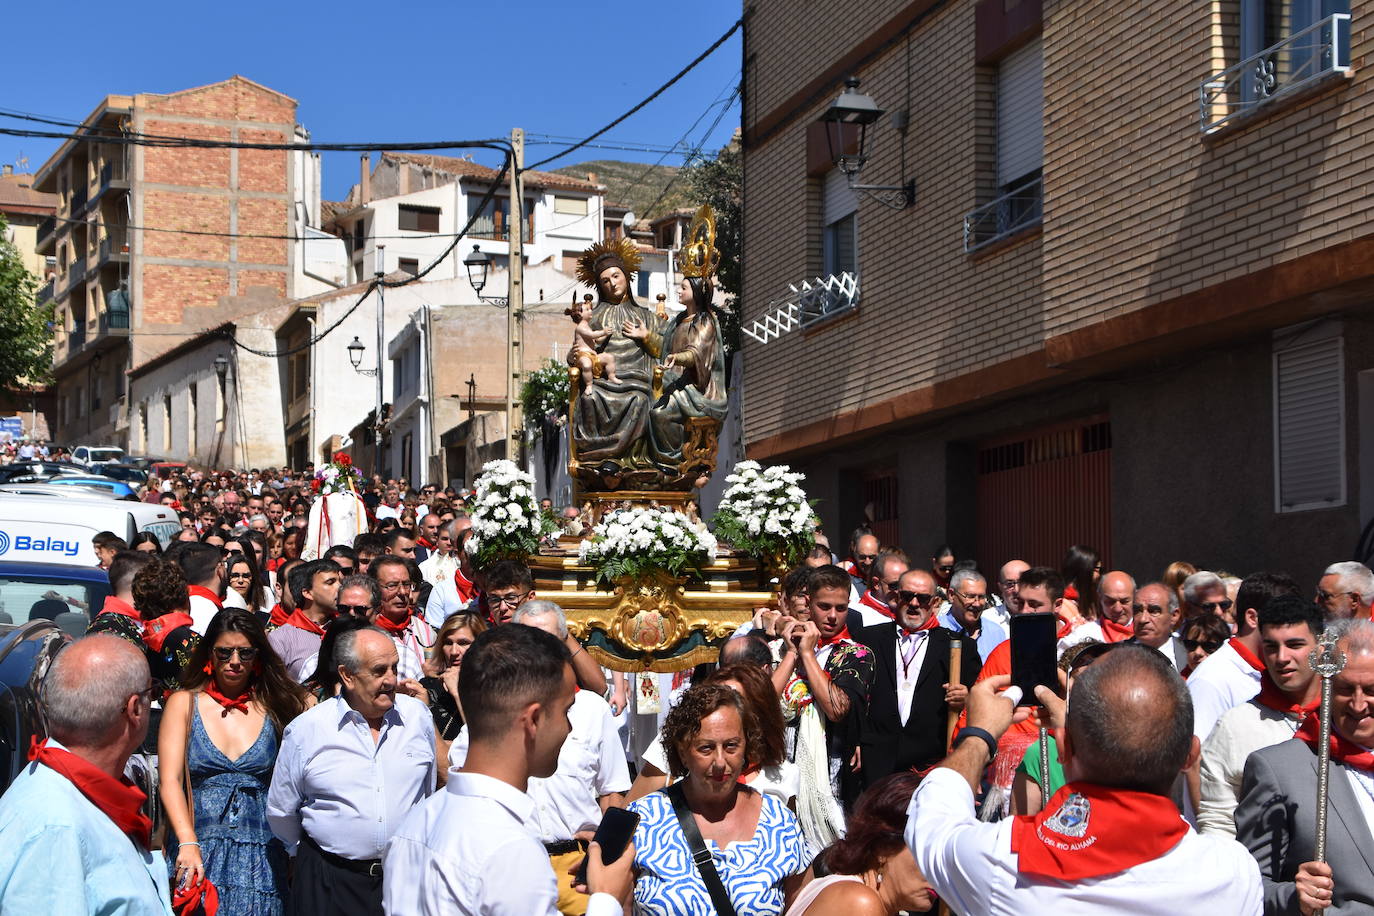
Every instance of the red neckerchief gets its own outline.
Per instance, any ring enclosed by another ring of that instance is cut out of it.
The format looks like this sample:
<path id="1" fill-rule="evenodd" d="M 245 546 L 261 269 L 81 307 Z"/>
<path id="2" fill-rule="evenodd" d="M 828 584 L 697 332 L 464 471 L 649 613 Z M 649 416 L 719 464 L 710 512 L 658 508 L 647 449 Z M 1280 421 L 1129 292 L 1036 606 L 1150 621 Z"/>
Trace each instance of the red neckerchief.
<path id="1" fill-rule="evenodd" d="M 152 822 L 139 810 L 148 797 L 131 783 L 111 776 L 69 751 L 34 741 L 30 747 L 29 759 L 45 765 L 68 779 L 81 794 L 111 820 L 114 824 L 143 850 L 150 850 Z"/>
<path id="2" fill-rule="evenodd" d="M 879 612 L 889 619 L 895 619 L 895 614 L 887 604 L 879 601 L 873 597 L 870 589 L 865 591 L 859 601 L 866 606 Z"/>
<path id="3" fill-rule="evenodd" d="M 230 697 L 222 693 L 213 679 L 210 679 L 203 689 L 204 693 L 222 707 L 222 717 L 227 717 L 229 712 L 236 709 L 248 714 L 248 705 L 253 699 L 254 692 L 252 687 L 248 687 L 239 697 Z"/>
<path id="4" fill-rule="evenodd" d="M 398 623 L 392 621 L 383 614 L 378 612 L 373 622 L 376 626 L 393 635 L 400 635 L 407 631 L 414 612 L 408 612 L 404 620 Z"/>
<path id="5" fill-rule="evenodd" d="M 455 569 L 454 580 L 459 599 L 465 604 L 469 604 L 473 599 L 476 592 L 476 585 L 464 575 L 460 567 Z"/>
<path id="6" fill-rule="evenodd" d="M 1062 639 L 1069 635 L 1075 629 L 1074 625 L 1070 623 L 1070 621 L 1060 614 L 1056 613 L 1056 618 L 1058 622 L 1057 635 L 1057 639 Z"/>
<path id="7" fill-rule="evenodd" d="M 423 536 L 417 538 L 417 544 L 428 550 L 433 550 L 435 545 Z"/>
<path id="8" fill-rule="evenodd" d="M 1018 872 L 1035 878 L 1072 882 L 1115 874 L 1160 857 L 1175 847 L 1189 830 L 1170 798 L 1143 792 L 1076 782 L 1064 785 L 1038 814 L 1015 816 L 1011 834 L 1011 850 L 1018 854 Z"/>
<path id="9" fill-rule="evenodd" d="M 1295 703 L 1278 687 L 1267 672 L 1261 678 L 1261 688 L 1255 699 L 1259 704 L 1293 718 L 1304 719 L 1306 715 L 1315 711 L 1320 703 L 1318 699 L 1309 704 Z"/>
<path id="10" fill-rule="evenodd" d="M 144 622 L 143 629 L 143 639 L 148 648 L 156 653 L 160 653 L 166 640 L 172 632 L 182 627 L 192 626 L 193 620 L 189 614 L 179 611 L 163 615 L 153 620 Z"/>
<path id="11" fill-rule="evenodd" d="M 138 612 L 132 605 L 112 595 L 106 597 L 100 613 L 110 613 L 131 618 L 135 620 L 141 620 L 141 616 Z"/>
<path id="12" fill-rule="evenodd" d="M 182 916 L 192 916 L 197 913 L 203 913 L 207 916 L 217 916 L 219 903 L 218 890 L 208 878 L 202 878 L 197 884 L 173 888 L 171 905 L 174 911 Z"/>
<path id="13" fill-rule="evenodd" d="M 750 776 L 760 771 L 760 764 L 748 764 L 741 772 L 737 779 L 737 785 L 746 785 Z"/>
<path id="14" fill-rule="evenodd" d="M 817 644 L 818 649 L 824 648 L 841 642 L 850 641 L 851 638 L 846 625 L 833 637 L 828 639 L 824 637 L 819 638 Z"/>
<path id="15" fill-rule="evenodd" d="M 1063 595 L 1064 599 L 1069 600 L 1078 601 L 1079 595 L 1075 585 L 1069 583 L 1064 590 Z"/>
<path id="16" fill-rule="evenodd" d="M 1229 640 L 1229 644 L 1238 655 L 1249 665 L 1256 671 L 1263 672 L 1266 670 L 1262 661 L 1254 655 L 1244 643 L 1237 637 L 1233 637 Z"/>
<path id="17" fill-rule="evenodd" d="M 1345 765 L 1366 771 L 1374 771 L 1374 751 L 1363 748 L 1340 735 L 1333 728 L 1330 734 L 1331 757 Z M 1316 710 L 1308 713 L 1294 735 L 1309 745 L 1316 753 L 1319 734 L 1319 717 Z"/>
<path id="18" fill-rule="evenodd" d="M 1101 618 L 1100 623 L 1105 642 L 1110 644 L 1128 640 L 1134 636 L 1133 624 L 1129 623 L 1124 625 L 1116 623 L 1106 618 Z"/>
<path id="19" fill-rule="evenodd" d="M 283 626 L 292 626 L 307 632 L 323 637 L 325 634 L 325 630 L 309 618 L 305 616 L 298 607 L 284 622 Z"/>
<path id="20" fill-rule="evenodd" d="M 285 610 L 281 604 L 277 602 L 270 611 L 269 625 L 273 627 L 279 627 L 285 624 L 290 615 Z"/>
<path id="21" fill-rule="evenodd" d="M 188 596 L 198 596 L 206 599 L 210 601 L 216 606 L 217 610 L 223 610 L 223 603 L 219 596 L 207 588 L 197 585 L 189 585 L 188 590 Z"/>

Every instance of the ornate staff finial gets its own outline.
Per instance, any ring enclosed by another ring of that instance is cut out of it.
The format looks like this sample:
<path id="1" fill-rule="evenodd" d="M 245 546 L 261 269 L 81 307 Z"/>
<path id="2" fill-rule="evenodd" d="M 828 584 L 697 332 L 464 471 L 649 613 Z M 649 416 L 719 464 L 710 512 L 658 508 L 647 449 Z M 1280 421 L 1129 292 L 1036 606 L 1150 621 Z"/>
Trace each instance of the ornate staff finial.
<path id="1" fill-rule="evenodd" d="M 1316 812 L 1315 862 L 1326 862 L 1326 846 L 1329 787 L 1331 716 L 1331 679 L 1342 671 L 1346 664 L 1347 656 L 1337 648 L 1337 636 L 1329 630 L 1318 636 L 1317 645 L 1309 655 L 1309 663 L 1314 672 L 1322 678 L 1319 712 L 1317 807 Z"/>

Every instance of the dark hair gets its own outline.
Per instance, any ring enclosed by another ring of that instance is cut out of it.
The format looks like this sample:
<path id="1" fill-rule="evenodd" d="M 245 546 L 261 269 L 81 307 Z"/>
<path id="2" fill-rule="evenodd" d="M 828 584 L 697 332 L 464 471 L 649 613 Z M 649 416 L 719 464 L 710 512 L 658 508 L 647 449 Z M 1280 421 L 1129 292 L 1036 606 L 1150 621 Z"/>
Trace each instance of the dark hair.
<path id="1" fill-rule="evenodd" d="M 717 669 L 710 677 L 706 683 L 721 683 L 728 680 L 737 681 L 742 687 L 746 706 L 756 718 L 759 729 L 760 742 L 757 748 L 757 758 L 751 761 L 759 766 L 770 767 L 779 765 L 786 757 L 785 723 L 782 717 L 778 694 L 766 672 L 756 665 L 744 664 L 730 664 Z"/>
<path id="2" fill-rule="evenodd" d="M 533 589 L 534 585 L 532 574 L 526 565 L 512 560 L 500 560 L 495 562 L 484 571 L 486 591 L 514 586 L 521 587 L 527 591 Z"/>
<path id="3" fill-rule="evenodd" d="M 213 617 L 203 637 L 193 650 L 180 678 L 181 689 L 199 690 L 210 681 L 212 676 L 205 671 L 217 639 L 226 632 L 242 634 L 257 651 L 257 658 L 250 679 L 255 699 L 262 704 L 279 732 L 304 710 L 307 693 L 291 679 L 282 660 L 272 648 L 262 624 L 252 612 L 227 606 Z"/>
<path id="4" fill-rule="evenodd" d="M 386 534 L 390 531 L 400 527 L 400 523 L 395 517 L 389 517 L 378 520 L 373 532 L 384 540 Z"/>
<path id="5" fill-rule="evenodd" d="M 1077 602 L 1080 613 L 1087 619 L 1094 619 L 1097 614 L 1097 589 L 1094 580 L 1094 571 L 1100 564 L 1100 557 L 1095 549 L 1082 545 L 1073 545 L 1067 551 L 1061 565 L 1061 572 L 1066 583 L 1071 583 L 1077 592 Z"/>
<path id="6" fill-rule="evenodd" d="M 167 558 L 175 561 L 189 584 L 200 585 L 212 579 L 223 555 L 221 550 L 213 545 L 190 542 L 183 542 L 167 552 Z"/>
<path id="7" fill-rule="evenodd" d="M 133 537 L 129 543 L 129 550 L 136 550 L 141 544 L 148 543 L 154 545 L 153 555 L 161 555 L 164 551 L 160 540 L 152 531 L 140 531 Z"/>
<path id="8" fill-rule="evenodd" d="M 338 557 L 344 557 L 350 560 L 356 564 L 357 560 L 357 555 L 354 549 L 348 545 L 340 544 L 336 544 L 328 549 L 322 556 L 323 559 L 334 560 Z"/>
<path id="9" fill-rule="evenodd" d="M 355 558 L 359 555 L 366 553 L 373 556 L 385 553 L 385 546 L 380 536 L 374 533 L 369 532 L 360 534 L 355 537 L 352 545 L 355 552 Z"/>
<path id="10" fill-rule="evenodd" d="M 887 859 L 898 853 L 905 847 L 904 832 L 907 822 L 907 813 L 912 796 L 922 779 L 921 775 L 909 771 L 889 774 L 868 787 L 857 801 L 846 823 L 845 835 L 825 850 L 823 854 L 825 867 L 831 874 L 860 875 L 877 868 Z"/>
<path id="11" fill-rule="evenodd" d="M 944 556 L 955 557 L 955 551 L 948 543 L 940 543 L 933 551 L 931 555 L 932 559 L 937 560 Z"/>
<path id="12" fill-rule="evenodd" d="M 133 603 L 144 621 L 151 620 L 175 611 L 186 611 L 189 606 L 188 585 L 180 567 L 175 563 L 162 558 L 155 557 L 134 575 L 131 587 Z"/>
<path id="13" fill-rule="evenodd" d="M 381 589 L 377 580 L 372 575 L 355 573 L 345 577 L 340 581 L 339 592 L 340 596 L 346 588 L 361 587 L 368 589 L 370 606 L 375 611 L 380 607 L 382 599 Z"/>
<path id="14" fill-rule="evenodd" d="M 118 551 L 128 549 L 128 545 L 125 540 L 114 533 L 109 531 L 102 531 L 93 536 L 92 541 L 94 547 L 107 549 L 112 548 Z"/>
<path id="15" fill-rule="evenodd" d="M 814 569 L 805 565 L 801 565 L 789 572 L 782 580 L 781 589 L 784 597 L 803 596 L 807 593 Z M 818 549 L 823 550 L 828 558 L 830 552 L 823 547 Z"/>
<path id="16" fill-rule="evenodd" d="M 226 587 L 232 587 L 227 585 L 228 575 L 236 564 L 247 565 L 250 578 L 250 584 L 248 596 L 244 599 L 250 611 L 257 611 L 262 610 L 262 585 L 258 568 L 251 550 L 246 552 L 237 552 L 229 554 L 225 559 Z"/>
<path id="17" fill-rule="evenodd" d="M 147 552 L 132 550 L 124 550 L 116 553 L 108 570 L 108 578 L 112 592 L 117 593 L 129 590 L 133 579 L 137 573 L 147 565 L 151 560 L 156 559 L 156 555 Z"/>
<path id="18" fill-rule="evenodd" d="M 320 644 L 315 671 L 304 681 L 307 685 L 322 690 L 324 698 L 332 697 L 340 683 L 337 664 L 334 657 L 336 644 L 343 633 L 367 628 L 372 625 L 366 619 L 355 617 L 350 614 L 337 617 L 328 623 Z"/>
<path id="19" fill-rule="evenodd" d="M 1225 642 L 1232 636 L 1230 628 L 1224 619 L 1214 614 L 1206 614 L 1184 624 L 1182 628 L 1182 636 L 1187 639 L 1194 630 L 1202 630 L 1202 641 L 1217 643 Z"/>
<path id="20" fill-rule="evenodd" d="M 460 703 L 472 741 L 499 739 L 508 732 L 517 713 L 530 703 L 549 704 L 563 689 L 571 657 L 563 641 L 545 631 L 529 626 L 499 626 L 478 635 L 464 657 L 462 675 L 459 684 Z"/>
<path id="21" fill-rule="evenodd" d="M 1243 626 L 1246 612 L 1253 608 L 1261 618 L 1269 604 L 1281 596 L 1295 596 L 1300 594 L 1299 586 L 1291 576 L 1280 572 L 1259 571 L 1246 576 L 1239 585 L 1233 610 L 1238 627 Z M 1314 629 L 1313 633 L 1319 633 L 1321 629 Z"/>
<path id="22" fill-rule="evenodd" d="M 319 559 L 312 561 L 304 562 L 299 566 L 292 568 L 288 574 L 287 583 L 296 606 L 300 607 L 304 599 L 304 592 L 313 589 L 314 577 L 318 574 L 331 571 L 342 575 L 342 569 L 331 560 Z"/>
<path id="23" fill-rule="evenodd" d="M 1123 642 L 1078 673 L 1068 706 L 1066 725 L 1074 757 L 1080 761 L 1084 780 L 1108 787 L 1132 789 L 1168 796 L 1191 748 L 1194 715 L 1190 693 L 1170 661 L 1154 648 Z"/>
<path id="24" fill-rule="evenodd" d="M 904 572 L 911 570 L 910 558 L 899 547 L 885 547 L 880 549 L 870 568 L 870 576 L 875 578 L 882 577 L 888 563 L 897 561 L 907 568 Z"/>
<path id="25" fill-rule="evenodd" d="M 416 540 L 416 533 L 411 529 L 402 527 L 398 527 L 386 531 L 382 538 L 384 546 L 388 551 L 394 548 L 397 540 L 403 538 L 411 540 Z"/>
<path id="26" fill-rule="evenodd" d="M 1052 605 L 1063 597 L 1065 587 L 1064 579 L 1058 571 L 1050 567 L 1038 566 L 1030 568 L 1020 574 L 1018 588 L 1035 587 L 1044 587 Z"/>
<path id="27" fill-rule="evenodd" d="M 1261 629 L 1267 626 L 1283 626 L 1306 623 L 1314 636 L 1321 635 L 1325 626 L 1324 610 L 1319 606 L 1294 594 L 1281 594 L 1269 601 L 1258 613 L 1258 625 Z"/>
<path id="28" fill-rule="evenodd" d="M 834 565 L 815 567 L 812 571 L 806 592 L 808 596 L 812 596 L 822 589 L 842 589 L 848 592 L 852 585 L 852 581 L 848 573 L 839 567 Z"/>
<path id="29" fill-rule="evenodd" d="M 747 664 L 759 668 L 771 670 L 774 660 L 765 634 L 760 630 L 753 630 L 748 633 L 730 638 L 722 647 L 720 653 L 720 664 L 725 665 Z M 727 649 L 731 657 L 726 661 Z"/>
<path id="30" fill-rule="evenodd" d="M 740 716 L 745 739 L 745 757 L 747 765 L 757 763 L 762 752 L 764 743 L 757 717 L 741 695 L 729 688 L 713 683 L 704 683 L 687 689 L 669 712 L 662 727 L 662 743 L 670 775 L 676 778 L 686 775 L 687 769 L 681 754 L 680 745 L 687 743 L 700 732 L 701 722 L 719 708 L 728 707 L 735 709 Z"/>
<path id="31" fill-rule="evenodd" d="M 410 564 L 406 558 L 390 554 L 378 555 L 370 564 L 366 575 L 378 580 L 381 570 L 389 566 L 402 566 L 406 571 L 407 578 L 412 578 Z"/>

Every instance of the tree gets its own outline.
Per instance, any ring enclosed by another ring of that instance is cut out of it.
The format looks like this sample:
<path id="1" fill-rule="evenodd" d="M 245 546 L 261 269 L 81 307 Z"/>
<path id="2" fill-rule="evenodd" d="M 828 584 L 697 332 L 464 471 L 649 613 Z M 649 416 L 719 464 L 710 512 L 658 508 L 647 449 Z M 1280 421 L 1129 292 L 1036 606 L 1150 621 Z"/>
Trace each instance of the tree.
<path id="1" fill-rule="evenodd" d="M 730 298 L 723 309 L 721 330 L 728 358 L 739 349 L 741 305 L 739 298 L 741 283 L 743 159 L 740 143 L 737 137 L 713 159 L 704 159 L 683 168 L 682 176 L 689 190 L 689 197 L 696 205 L 709 204 L 716 213 L 716 246 L 720 253 L 717 281 L 718 290 Z"/>
<path id="2" fill-rule="evenodd" d="M 16 247 L 7 237 L 8 222 L 0 214 L 0 339 L 5 342 L 0 348 L 0 387 L 7 388 L 40 384 L 48 379 L 52 363 L 51 302 L 37 303 L 38 279 L 26 269 Z"/>

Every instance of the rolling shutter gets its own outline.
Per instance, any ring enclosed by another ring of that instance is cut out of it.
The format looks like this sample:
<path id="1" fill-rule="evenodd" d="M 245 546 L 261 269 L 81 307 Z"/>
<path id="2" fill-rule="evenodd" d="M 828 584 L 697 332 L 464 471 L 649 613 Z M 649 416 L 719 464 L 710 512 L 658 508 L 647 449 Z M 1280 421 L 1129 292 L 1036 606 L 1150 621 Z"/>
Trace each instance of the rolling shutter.
<path id="1" fill-rule="evenodd" d="M 1276 512 L 1285 512 L 1338 506 L 1345 504 L 1343 340 L 1339 325 L 1330 324 L 1296 335 L 1286 334 L 1287 343 L 1276 340 L 1274 354 L 1274 419 Z"/>
<path id="2" fill-rule="evenodd" d="M 1043 101 L 1042 40 L 1037 38 L 1002 61 L 998 69 L 997 98 L 997 182 L 1003 189 L 1039 169 L 1043 163 Z"/>

